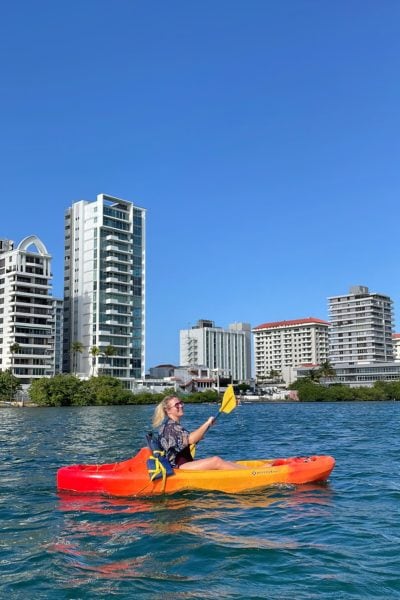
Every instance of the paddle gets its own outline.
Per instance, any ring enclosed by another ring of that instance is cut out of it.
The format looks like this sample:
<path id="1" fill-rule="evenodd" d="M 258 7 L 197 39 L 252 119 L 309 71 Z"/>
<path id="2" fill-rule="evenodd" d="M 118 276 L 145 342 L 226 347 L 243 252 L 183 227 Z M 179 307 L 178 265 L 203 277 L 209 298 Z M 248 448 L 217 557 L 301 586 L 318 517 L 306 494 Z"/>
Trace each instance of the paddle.
<path id="1" fill-rule="evenodd" d="M 224 393 L 220 408 L 214 419 L 217 419 L 221 413 L 229 414 L 237 405 L 237 400 L 234 391 L 233 386 L 229 385 Z"/>
<path id="2" fill-rule="evenodd" d="M 214 416 L 214 422 L 218 418 L 221 413 L 229 414 L 237 405 L 237 400 L 232 385 L 229 385 L 224 394 L 218 413 Z M 193 459 L 196 451 L 196 444 L 192 444 L 190 447 L 190 451 Z"/>

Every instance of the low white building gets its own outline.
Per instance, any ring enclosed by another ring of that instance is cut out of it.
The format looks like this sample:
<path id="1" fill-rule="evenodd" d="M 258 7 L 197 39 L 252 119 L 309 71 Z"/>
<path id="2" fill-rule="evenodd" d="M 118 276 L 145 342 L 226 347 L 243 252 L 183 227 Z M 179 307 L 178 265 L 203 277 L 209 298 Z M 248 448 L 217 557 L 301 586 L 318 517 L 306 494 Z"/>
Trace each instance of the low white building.
<path id="1" fill-rule="evenodd" d="M 400 380 L 400 362 L 386 362 L 356 363 L 340 363 L 333 366 L 336 373 L 334 380 L 335 383 L 340 383 L 348 385 L 351 387 L 372 386 L 376 381 L 383 381 L 388 382 Z"/>
<path id="2" fill-rule="evenodd" d="M 152 393 L 159 393 L 165 391 L 165 389 L 173 389 L 177 392 L 189 393 L 196 392 L 200 392 L 213 389 L 220 392 L 219 379 L 209 368 L 199 365 L 173 367 L 169 365 L 164 365 L 156 368 L 165 367 L 171 367 L 173 368 L 168 370 L 168 375 L 156 377 L 152 375 L 140 380 L 136 380 L 132 382 L 131 388 L 134 393 L 141 391 L 149 391 Z"/>

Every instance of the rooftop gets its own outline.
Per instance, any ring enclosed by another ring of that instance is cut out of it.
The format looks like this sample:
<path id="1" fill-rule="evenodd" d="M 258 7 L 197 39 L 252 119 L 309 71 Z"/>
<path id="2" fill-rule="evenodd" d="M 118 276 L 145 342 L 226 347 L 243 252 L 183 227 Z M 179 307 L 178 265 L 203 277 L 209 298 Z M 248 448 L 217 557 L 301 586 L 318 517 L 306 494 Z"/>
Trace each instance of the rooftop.
<path id="1" fill-rule="evenodd" d="M 262 324 L 255 327 L 254 330 L 276 328 L 291 327 L 299 325 L 316 324 L 330 325 L 329 322 L 321 319 L 312 317 L 298 319 L 283 321 L 271 322 Z"/>

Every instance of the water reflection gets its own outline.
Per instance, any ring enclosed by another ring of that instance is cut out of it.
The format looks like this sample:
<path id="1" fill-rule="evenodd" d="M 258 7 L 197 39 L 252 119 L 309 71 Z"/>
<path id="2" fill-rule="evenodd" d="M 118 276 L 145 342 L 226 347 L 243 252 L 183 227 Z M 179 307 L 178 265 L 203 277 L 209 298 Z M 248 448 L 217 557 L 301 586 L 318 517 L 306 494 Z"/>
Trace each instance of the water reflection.
<path id="1" fill-rule="evenodd" d="M 277 511 L 286 511 L 294 521 L 301 516 L 314 515 L 331 509 L 333 491 L 328 484 L 310 484 L 302 486 L 279 486 L 255 493 L 232 495 L 217 493 L 200 494 L 196 492 L 146 499 L 120 499 L 70 495 L 65 493 L 59 494 L 57 507 L 63 518 L 57 541 L 48 549 L 62 558 L 69 582 L 72 568 L 76 585 L 95 574 L 98 578 L 133 579 L 145 576 L 157 579 L 171 579 L 197 580 L 197 574 L 187 571 L 185 566 L 188 556 L 200 551 L 205 546 L 230 552 L 237 550 L 292 550 L 298 547 L 298 542 L 290 535 L 280 532 L 278 536 L 269 533 L 275 526 Z"/>
<path id="2" fill-rule="evenodd" d="M 258 490 L 247 493 L 235 494 L 189 492 L 143 499 L 110 498 L 93 495 L 77 495 L 66 492 L 58 492 L 58 510 L 62 512 L 93 513 L 98 515 L 151 513 L 155 516 L 162 511 L 181 511 L 185 509 L 195 509 L 200 512 L 206 510 L 212 518 L 218 518 L 229 509 L 266 508 L 275 503 L 280 503 L 282 507 L 289 506 L 313 505 L 330 506 L 334 492 L 328 482 L 304 484 L 300 486 L 286 485 L 273 486 L 262 491 Z"/>

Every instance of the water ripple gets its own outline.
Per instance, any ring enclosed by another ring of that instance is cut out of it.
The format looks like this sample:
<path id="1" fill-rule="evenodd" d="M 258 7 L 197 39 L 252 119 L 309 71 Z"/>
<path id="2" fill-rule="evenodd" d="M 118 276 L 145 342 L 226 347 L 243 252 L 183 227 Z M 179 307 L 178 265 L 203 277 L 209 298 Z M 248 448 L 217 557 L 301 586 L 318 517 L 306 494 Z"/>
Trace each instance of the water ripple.
<path id="1" fill-rule="evenodd" d="M 338 463 L 327 485 L 280 486 L 242 495 L 189 492 L 162 498 L 134 499 L 113 499 L 56 494 L 54 476 L 59 465 L 81 462 L 108 462 L 129 457 L 142 445 L 152 407 L 104 407 L 30 410 L 8 409 L 0 410 L 0 438 L 2 442 L 0 513 L 2 532 L 0 539 L 0 580 L 3 597 L 65 600 L 101 598 L 181 599 L 252 598 L 311 600 L 400 598 L 398 546 L 400 541 L 399 509 L 400 483 L 398 464 L 400 441 L 398 434 L 399 403 L 352 403 L 348 404 L 298 404 L 244 405 L 219 422 L 198 449 L 199 454 L 216 453 L 229 458 L 244 458 L 324 453 L 334 455 Z M 214 407 L 193 406 L 186 424 L 190 428 L 215 411 Z"/>

